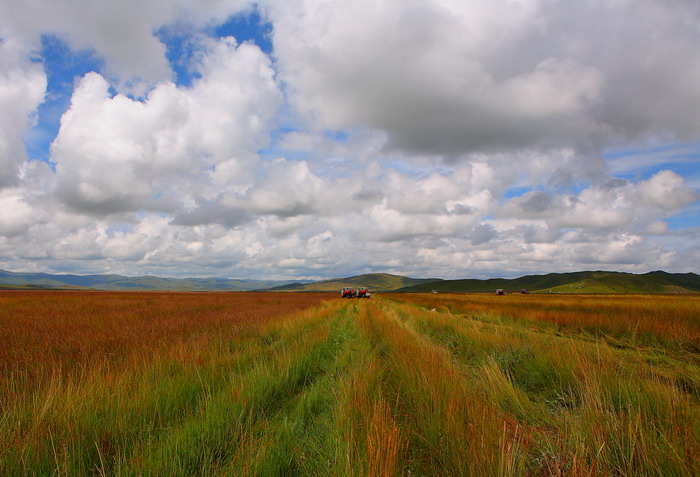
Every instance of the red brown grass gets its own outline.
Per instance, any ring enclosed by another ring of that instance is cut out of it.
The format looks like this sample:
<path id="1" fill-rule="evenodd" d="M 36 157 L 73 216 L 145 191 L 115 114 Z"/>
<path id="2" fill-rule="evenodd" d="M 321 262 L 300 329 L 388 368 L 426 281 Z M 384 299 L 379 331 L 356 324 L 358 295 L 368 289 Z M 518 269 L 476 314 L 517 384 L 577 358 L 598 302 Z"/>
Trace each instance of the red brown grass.
<path id="1" fill-rule="evenodd" d="M 317 305 L 332 295 L 325 294 L 141 292 L 82 292 L 2 291 L 0 295 L 0 372 L 0 378 L 19 372 L 30 381 L 38 375 L 57 372 L 67 373 L 96 364 L 115 363 L 135 354 L 147 357 L 166 347 L 180 347 L 205 336 L 214 336 L 223 340 L 248 334 L 297 311 Z"/>

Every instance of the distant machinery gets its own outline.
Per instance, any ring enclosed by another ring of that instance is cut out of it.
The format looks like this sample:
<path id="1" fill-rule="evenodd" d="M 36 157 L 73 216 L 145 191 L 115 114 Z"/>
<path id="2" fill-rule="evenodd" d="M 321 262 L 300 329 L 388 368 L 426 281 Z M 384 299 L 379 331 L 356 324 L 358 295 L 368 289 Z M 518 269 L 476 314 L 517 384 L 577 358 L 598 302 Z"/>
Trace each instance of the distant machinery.
<path id="1" fill-rule="evenodd" d="M 355 288 L 349 287 L 343 287 L 341 290 L 341 298 L 352 298 L 354 297 L 356 292 Z"/>
<path id="2" fill-rule="evenodd" d="M 342 287 L 341 290 L 341 298 L 370 298 L 371 294 L 367 287 L 360 287 L 356 288 L 350 287 Z"/>

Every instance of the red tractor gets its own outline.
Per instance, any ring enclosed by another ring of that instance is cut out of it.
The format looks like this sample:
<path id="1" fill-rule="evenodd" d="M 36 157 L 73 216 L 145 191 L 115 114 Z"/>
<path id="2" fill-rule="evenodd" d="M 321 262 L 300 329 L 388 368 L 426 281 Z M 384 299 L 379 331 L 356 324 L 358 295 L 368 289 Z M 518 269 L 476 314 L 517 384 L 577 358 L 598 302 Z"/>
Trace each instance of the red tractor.
<path id="1" fill-rule="evenodd" d="M 354 288 L 350 287 L 343 287 L 341 290 L 341 298 L 352 298 L 356 296 L 356 291 Z"/>
<path id="2" fill-rule="evenodd" d="M 367 287 L 360 287 L 356 290 L 356 294 L 357 298 L 370 298 L 371 295 Z"/>

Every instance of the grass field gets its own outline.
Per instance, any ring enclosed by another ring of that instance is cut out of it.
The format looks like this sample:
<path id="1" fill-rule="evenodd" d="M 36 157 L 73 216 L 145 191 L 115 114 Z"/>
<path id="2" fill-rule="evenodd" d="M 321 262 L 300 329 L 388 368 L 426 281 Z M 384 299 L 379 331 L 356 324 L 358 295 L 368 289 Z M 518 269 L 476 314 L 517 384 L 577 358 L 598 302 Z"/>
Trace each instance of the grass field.
<path id="1" fill-rule="evenodd" d="M 17 292 L 0 292 L 0 475 L 312 475 L 317 476 L 484 475 L 700 475 L 700 296 L 614 296 L 390 294 L 368 300 L 341 300 L 334 294 Z"/>

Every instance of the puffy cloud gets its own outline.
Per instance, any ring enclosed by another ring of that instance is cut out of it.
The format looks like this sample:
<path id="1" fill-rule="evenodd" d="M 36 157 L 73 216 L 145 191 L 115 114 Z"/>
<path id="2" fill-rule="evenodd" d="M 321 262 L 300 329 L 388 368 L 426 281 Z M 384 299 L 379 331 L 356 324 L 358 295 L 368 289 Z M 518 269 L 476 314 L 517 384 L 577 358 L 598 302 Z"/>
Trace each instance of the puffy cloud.
<path id="1" fill-rule="evenodd" d="M 15 236 L 25 233 L 34 222 L 33 214 L 34 212 L 31 207 L 20 195 L 8 193 L 5 191 L 0 192 L 0 236 Z"/>
<path id="2" fill-rule="evenodd" d="M 48 165 L 42 162 L 32 161 L 21 165 L 18 178 L 18 185 L 14 187 L 8 187 L 0 190 L 0 241 L 3 237 L 21 241 L 24 236 L 30 234 L 30 230 L 33 226 L 45 224 L 49 221 L 54 208 L 51 199 L 53 177 Z"/>
<path id="3" fill-rule="evenodd" d="M 657 173 L 647 180 L 636 184 L 620 179 L 611 179 L 600 184 L 593 185 L 576 194 L 560 194 L 553 191 L 532 191 L 507 201 L 500 210 L 501 216 L 528 220 L 543 220 L 551 227 L 560 228 L 571 227 L 575 228 L 604 229 L 634 226 L 653 233 L 661 233 L 666 225 L 658 220 L 659 213 L 667 215 L 677 212 L 683 207 L 698 199 L 698 193 L 685 185 L 683 178 L 674 172 L 665 170 Z"/>
<path id="4" fill-rule="evenodd" d="M 320 179 L 310 171 L 307 163 L 301 162 L 278 160 L 268 169 L 265 178 L 257 183 L 246 201 L 251 210 L 262 215 L 275 215 L 283 217 L 292 217 L 300 215 L 308 215 L 316 213 L 320 207 L 319 194 L 324 185 Z"/>
<path id="5" fill-rule="evenodd" d="M 394 172 L 389 174 L 387 182 L 384 188 L 386 192 L 388 207 L 407 214 L 444 213 L 448 206 L 448 201 L 452 201 L 451 209 L 459 213 L 469 212 L 470 208 L 466 204 L 457 202 L 462 194 L 461 184 L 454 178 L 435 173 L 423 179 L 419 180 Z"/>
<path id="6" fill-rule="evenodd" d="M 632 139 L 669 135 L 685 139 L 699 137 L 700 127 L 694 115 L 700 105 L 700 91 L 694 86 L 700 76 L 700 56 L 696 53 L 700 34 L 695 26 L 700 14 L 693 2 L 662 2 L 657 0 L 604 2 L 528 0 L 431 1 L 367 0 L 349 3 L 297 0 L 290 6 L 289 2 L 272 2 L 270 13 L 274 26 L 274 43 L 282 78 L 289 84 L 292 100 L 301 111 L 313 114 L 325 127 L 338 128 L 353 126 L 378 128 L 387 132 L 391 144 L 405 151 L 456 156 L 475 151 L 511 151 L 519 148 L 554 149 L 573 146 L 585 160 L 621 137 Z M 599 159 L 589 167 L 602 168 Z"/>
<path id="7" fill-rule="evenodd" d="M 202 77 L 190 88 L 178 87 L 171 83 L 160 83 L 143 102 L 122 95 L 110 96 L 108 82 L 96 72 L 86 75 L 76 87 L 69 110 L 62 117 L 60 130 L 52 146 L 52 160 L 57 163 L 58 196 L 66 203 L 77 210 L 99 214 L 143 210 L 174 211 L 180 203 L 195 203 L 198 194 L 206 194 L 209 183 L 218 186 L 213 194 L 229 187 L 245 185 L 252 180 L 257 159 L 255 151 L 267 143 L 274 113 L 279 105 L 280 93 L 274 80 L 269 59 L 255 46 L 249 44 L 237 45 L 232 38 L 212 42 L 201 64 Z"/>
<path id="8" fill-rule="evenodd" d="M 21 167 L 28 158 L 24 147 L 23 136 L 32 122 L 34 113 L 39 104 L 43 101 L 46 89 L 46 77 L 40 64 L 29 60 L 29 48 L 19 40 L 11 38 L 3 39 L 0 35 L 0 188 L 17 184 Z"/>
<path id="9" fill-rule="evenodd" d="M 639 193 L 643 203 L 661 208 L 662 210 L 669 211 L 676 210 L 691 203 L 700 198 L 700 194 L 685 185 L 683 177 L 669 170 L 664 170 L 657 173 L 648 180 L 642 182 L 639 186 Z"/>
<path id="10" fill-rule="evenodd" d="M 85 269 L 98 262 L 112 271 L 185 275 L 227 274 L 232 276 L 281 277 L 315 277 L 381 271 L 427 276 L 459 277 L 538 272 L 607 267 L 640 272 L 646 267 L 682 270 L 693 248 L 669 245 L 678 251 L 669 256 L 669 250 L 645 235 L 673 238 L 659 218 L 668 212 L 653 204 L 644 204 L 641 197 L 648 184 L 664 184 L 665 172 L 636 183 L 617 179 L 592 186 L 576 194 L 559 194 L 554 191 L 536 191 L 508 200 L 501 208 L 487 187 L 488 170 L 465 166 L 415 179 L 412 174 L 381 165 L 368 175 L 362 168 L 342 177 L 326 176 L 312 169 L 320 164 L 305 161 L 279 160 L 266 163 L 249 186 L 207 199 L 200 197 L 172 214 L 142 212 L 118 215 L 96 221 L 60 208 L 52 211 L 52 221 L 25 222 L 24 231 L 14 235 L 6 231 L 5 241 L 0 240 L 0 254 L 8 258 L 14 254 L 35 257 L 35 263 L 84 263 Z M 25 215 L 42 202 L 28 196 L 10 198 L 23 201 L 30 206 Z M 375 189 L 376 193 L 356 199 L 358 189 Z M 420 200 L 416 202 L 405 190 L 415 190 Z M 685 187 L 681 181 L 673 186 L 680 191 Z"/>

